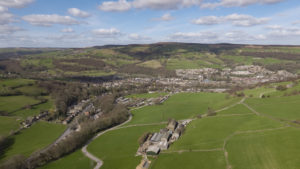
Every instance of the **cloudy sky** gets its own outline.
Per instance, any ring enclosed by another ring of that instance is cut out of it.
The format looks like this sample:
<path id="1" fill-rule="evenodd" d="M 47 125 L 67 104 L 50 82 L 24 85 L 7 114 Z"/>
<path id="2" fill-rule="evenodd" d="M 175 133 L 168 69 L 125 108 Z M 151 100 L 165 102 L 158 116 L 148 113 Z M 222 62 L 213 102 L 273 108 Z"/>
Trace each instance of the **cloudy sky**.
<path id="1" fill-rule="evenodd" d="M 0 0 L 0 47 L 85 47 L 97 45 L 168 42 L 218 43 L 268 44 L 283 44 L 300 45 L 300 0 Z"/>

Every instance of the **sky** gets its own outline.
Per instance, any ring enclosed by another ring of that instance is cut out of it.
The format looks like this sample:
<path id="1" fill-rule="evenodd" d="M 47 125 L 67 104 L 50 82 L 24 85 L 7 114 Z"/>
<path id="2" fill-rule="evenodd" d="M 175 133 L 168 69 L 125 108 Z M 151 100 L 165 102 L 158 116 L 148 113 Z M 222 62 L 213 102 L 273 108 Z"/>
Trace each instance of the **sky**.
<path id="1" fill-rule="evenodd" d="M 0 47 L 84 47 L 97 46 L 111 44 L 145 44 L 161 42 L 211 43 L 259 44 L 300 45 L 300 0 L 0 0 Z"/>

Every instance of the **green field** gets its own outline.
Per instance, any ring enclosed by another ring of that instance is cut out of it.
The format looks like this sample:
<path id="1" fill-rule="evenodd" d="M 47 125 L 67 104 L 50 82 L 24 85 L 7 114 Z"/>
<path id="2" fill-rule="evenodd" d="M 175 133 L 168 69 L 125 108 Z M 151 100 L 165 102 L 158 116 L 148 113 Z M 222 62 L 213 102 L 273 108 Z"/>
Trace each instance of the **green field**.
<path id="1" fill-rule="evenodd" d="M 295 96 L 282 97 L 278 97 L 263 99 L 259 99 L 251 98 L 246 100 L 246 103 L 251 106 L 257 111 L 264 114 L 278 118 L 286 120 L 296 120 L 300 119 L 300 111 L 299 113 L 300 107 L 299 101 L 300 99 L 300 94 Z"/>
<path id="2" fill-rule="evenodd" d="M 31 105 L 39 103 L 40 101 L 33 98 L 34 97 L 25 96 L 21 95 L 23 96 L 5 96 L 0 97 L 0 111 L 10 114 L 11 114 L 23 108 L 28 105 Z"/>
<path id="3" fill-rule="evenodd" d="M 12 136 L 13 144 L 5 150 L 4 156 L 0 159 L 0 163 L 11 157 L 15 155 L 21 154 L 25 156 L 28 156 L 34 152 L 40 149 L 44 148 L 48 145 L 52 143 L 62 134 L 65 129 L 65 126 L 57 124 L 50 123 L 44 122 L 38 122 L 31 127 L 22 131 L 16 135 Z"/>
<path id="4" fill-rule="evenodd" d="M 160 128 L 164 127 L 160 125 L 158 126 L 134 127 L 121 129 L 109 132 L 100 137 L 91 143 L 88 147 L 88 151 L 100 158 L 104 163 L 101 169 L 109 169 L 113 168 L 120 169 L 131 169 L 136 167 L 140 163 L 141 157 L 136 157 L 135 155 L 137 151 L 138 147 L 138 140 L 141 135 L 146 132 L 150 132 L 159 131 Z"/>
<path id="5" fill-rule="evenodd" d="M 141 94 L 134 94 L 126 96 L 127 98 L 131 98 L 135 99 L 144 98 L 148 99 L 149 98 L 156 98 L 158 97 L 167 95 L 167 93 L 143 93 Z"/>
<path id="6" fill-rule="evenodd" d="M 38 115 L 41 111 L 50 110 L 54 109 L 54 105 L 53 100 L 48 97 L 46 98 L 49 99 L 46 103 L 44 103 L 37 105 L 33 106 L 29 109 L 24 109 L 14 112 L 12 115 L 20 117 L 22 117 L 24 120 L 26 117 Z"/>
<path id="7" fill-rule="evenodd" d="M 161 154 L 158 159 L 154 161 L 151 165 L 151 169 L 203 169 L 224 169 L 226 168 L 226 164 L 224 156 L 222 151 L 218 151 L 216 152 L 191 152 L 177 153 L 165 154 Z"/>
<path id="8" fill-rule="evenodd" d="M 172 145 L 168 151 L 178 150 L 203 149 L 211 149 L 222 148 L 224 141 L 227 137 L 233 133 L 238 131 L 253 130 L 265 129 L 279 127 L 282 125 L 277 122 L 272 121 L 263 117 L 259 117 L 253 114 L 246 114 L 239 116 L 222 116 L 210 117 L 197 120 L 193 121 L 187 128 L 183 137 Z"/>
<path id="9" fill-rule="evenodd" d="M 0 78 L 0 87 L 9 87 L 13 88 L 23 86 L 29 85 L 30 84 L 34 84 L 34 80 L 24 79 L 3 79 L 1 80 Z"/>
<path id="10" fill-rule="evenodd" d="M 299 129 L 289 128 L 272 131 L 273 132 L 269 131 L 257 133 L 245 134 L 238 135 L 229 140 L 228 145 L 225 147 L 228 149 L 230 165 L 235 169 L 286 169 L 298 169 L 300 162 L 300 156 L 299 152 L 300 146 L 300 134 Z"/>
<path id="11" fill-rule="evenodd" d="M 300 156 L 298 152 L 300 148 L 299 142 L 300 138 L 299 125 L 294 124 L 294 127 L 286 127 L 280 119 L 287 120 L 300 120 L 299 105 L 300 95 L 290 96 L 283 96 L 280 91 L 276 91 L 274 87 L 279 84 L 275 84 L 244 91 L 247 97 L 245 103 L 260 113 L 258 115 L 243 104 L 237 104 L 242 98 L 232 96 L 228 97 L 227 94 L 213 93 L 182 93 L 173 95 L 165 102 L 161 105 L 157 105 L 149 106 L 138 109 L 132 111 L 133 119 L 123 128 L 108 132 L 93 141 L 88 147 L 88 151 L 104 161 L 103 169 L 109 169 L 113 168 L 122 169 L 131 169 L 136 167 L 140 163 L 141 157 L 136 157 L 135 154 L 138 148 L 138 138 L 146 132 L 155 132 L 166 126 L 162 124 L 153 124 L 149 126 L 141 126 L 145 124 L 164 122 L 170 118 L 181 119 L 193 118 L 200 114 L 205 114 L 209 106 L 215 110 L 220 110 L 225 107 L 226 109 L 217 112 L 217 116 L 211 116 L 194 119 L 187 127 L 184 133 L 179 140 L 172 144 L 168 150 L 164 151 L 156 158 L 151 158 L 151 169 L 196 169 L 200 168 L 209 169 L 223 169 L 231 166 L 234 169 L 298 169 L 300 161 Z M 81 152 L 77 151 L 59 160 L 42 167 L 42 169 L 67 168 L 93 168 L 93 163 L 83 156 Z M 142 94 L 126 96 L 132 98 L 148 98 L 160 96 L 158 92 L 151 94 Z M 281 93 L 269 98 L 260 98 L 261 93 L 270 92 L 269 94 Z M 226 159 L 225 152 L 229 152 Z M 298 88 L 298 84 L 292 88 Z"/>
<path id="12" fill-rule="evenodd" d="M 19 128 L 19 122 L 21 121 L 17 121 L 17 119 L 13 117 L 0 116 L 0 136 L 6 136 L 10 134 L 10 132 L 15 130 Z"/>
<path id="13" fill-rule="evenodd" d="M 95 165 L 95 163 L 85 156 L 84 157 L 83 153 L 79 150 L 75 152 L 60 159 L 50 163 L 42 167 L 38 168 L 39 169 L 93 169 Z"/>
<path id="14" fill-rule="evenodd" d="M 180 119 L 184 119 L 193 118 L 199 114 L 203 114 L 207 112 L 208 106 L 216 110 L 220 109 L 224 107 L 232 104 L 239 101 L 242 98 L 234 98 L 226 99 L 226 94 L 212 93 L 182 93 L 174 95 L 161 105 L 148 106 L 137 110 L 132 111 L 134 118 L 129 124 L 136 124 L 155 123 L 159 122 L 166 121 L 170 118 Z"/>

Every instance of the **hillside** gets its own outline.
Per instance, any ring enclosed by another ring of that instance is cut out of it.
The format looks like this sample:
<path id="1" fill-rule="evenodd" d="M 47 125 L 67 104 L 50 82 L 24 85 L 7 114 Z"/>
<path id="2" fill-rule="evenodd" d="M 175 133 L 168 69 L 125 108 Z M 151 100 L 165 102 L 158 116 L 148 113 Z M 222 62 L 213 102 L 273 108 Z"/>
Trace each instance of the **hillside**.
<path id="1" fill-rule="evenodd" d="M 84 76 L 91 77 L 100 77 L 114 75 L 123 75 L 130 74 L 155 76 L 159 75 L 164 76 L 175 76 L 174 70 L 179 69 L 189 69 L 212 68 L 220 69 L 229 68 L 233 68 L 239 65 L 259 65 L 265 67 L 270 70 L 286 70 L 293 73 L 299 73 L 300 69 L 300 47 L 296 46 L 259 46 L 224 44 L 196 44 L 174 43 L 156 43 L 158 44 L 140 45 L 110 46 L 105 46 L 88 48 L 66 49 L 1 49 L 0 72 L 7 72 L 19 74 L 26 76 L 46 77 L 80 77 Z"/>

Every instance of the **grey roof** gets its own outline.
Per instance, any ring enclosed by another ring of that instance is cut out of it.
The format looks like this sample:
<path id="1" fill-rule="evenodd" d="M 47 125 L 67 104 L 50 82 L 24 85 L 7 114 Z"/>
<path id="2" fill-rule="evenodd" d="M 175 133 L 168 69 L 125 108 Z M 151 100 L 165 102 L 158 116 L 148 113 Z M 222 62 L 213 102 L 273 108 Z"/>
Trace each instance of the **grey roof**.
<path id="1" fill-rule="evenodd" d="M 150 140 L 154 142 L 159 142 L 161 139 L 163 135 L 160 133 L 155 133 L 151 138 Z"/>

